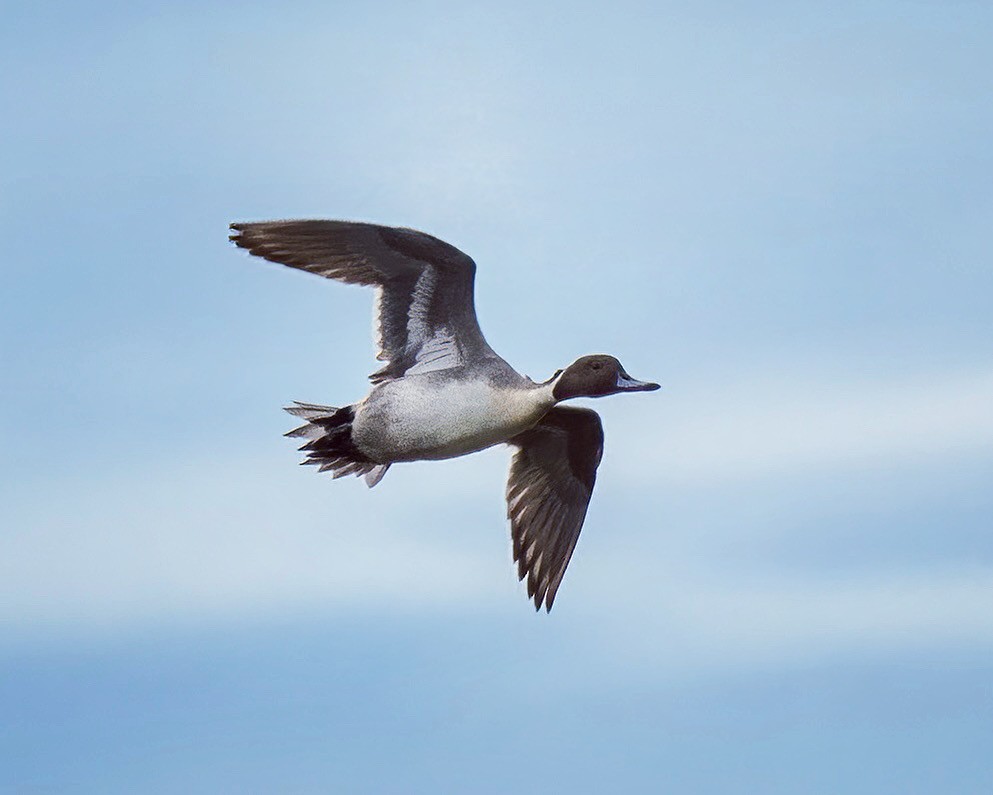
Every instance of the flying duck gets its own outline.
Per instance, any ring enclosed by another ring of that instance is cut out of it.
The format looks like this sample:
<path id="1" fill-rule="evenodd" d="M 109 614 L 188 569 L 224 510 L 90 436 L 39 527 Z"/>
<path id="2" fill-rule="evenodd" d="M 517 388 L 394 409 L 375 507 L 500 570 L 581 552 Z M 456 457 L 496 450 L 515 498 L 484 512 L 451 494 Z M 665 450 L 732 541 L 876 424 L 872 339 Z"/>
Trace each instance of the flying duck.
<path id="1" fill-rule="evenodd" d="M 342 408 L 299 402 L 285 409 L 305 423 L 285 435 L 308 440 L 302 446 L 306 461 L 336 478 L 352 474 L 363 476 L 370 488 L 380 482 L 392 463 L 453 458 L 505 443 L 515 447 L 506 492 L 515 563 L 536 608 L 550 610 L 582 528 L 602 454 L 604 431 L 596 411 L 558 405 L 567 399 L 656 390 L 660 385 L 631 378 L 616 358 L 606 355 L 585 355 L 541 384 L 517 372 L 488 345 L 479 327 L 474 306 L 475 262 L 446 241 L 412 229 L 333 220 L 295 220 L 231 224 L 230 241 L 261 258 L 346 283 L 374 286 L 377 291 L 375 317 L 380 361 L 385 365 L 371 375 L 372 389 L 362 401 Z"/>

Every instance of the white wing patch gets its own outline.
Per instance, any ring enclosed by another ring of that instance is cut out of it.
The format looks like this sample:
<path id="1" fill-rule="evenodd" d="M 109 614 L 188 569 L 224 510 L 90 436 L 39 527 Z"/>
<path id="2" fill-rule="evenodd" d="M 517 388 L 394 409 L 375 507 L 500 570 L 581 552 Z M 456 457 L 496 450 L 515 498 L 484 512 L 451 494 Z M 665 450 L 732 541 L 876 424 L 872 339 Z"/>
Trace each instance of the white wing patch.
<path id="1" fill-rule="evenodd" d="M 406 344 L 403 350 L 397 348 L 399 340 L 391 339 L 390 335 L 396 336 L 396 330 L 388 328 L 382 316 L 382 309 L 385 302 L 384 287 L 377 288 L 375 292 L 373 318 L 373 337 L 378 346 L 377 360 L 412 361 L 411 365 L 404 370 L 403 374 L 419 374 L 448 369 L 462 365 L 465 361 L 456 333 L 447 325 L 437 326 L 437 318 L 432 319 L 432 304 L 439 277 L 438 269 L 428 264 L 420 273 L 411 291 L 406 320 Z"/>
<path id="2" fill-rule="evenodd" d="M 376 287 L 374 295 L 372 318 L 372 336 L 377 348 L 376 359 L 383 362 L 389 358 L 387 351 L 387 342 L 385 338 L 385 332 L 383 320 L 381 316 L 383 297 L 383 287 Z"/>
<path id="3" fill-rule="evenodd" d="M 411 301 L 408 312 L 408 349 L 417 349 L 431 336 L 428 320 L 430 305 L 437 279 L 435 267 L 427 266 L 418 277 L 411 295 Z"/>
<path id="4" fill-rule="evenodd" d="M 407 369 L 407 374 L 420 374 L 457 367 L 465 362 L 461 354 L 454 335 L 446 327 L 440 327 L 432 337 L 423 343 L 417 353 L 414 365 Z"/>
<path id="5" fill-rule="evenodd" d="M 452 368 L 464 363 L 455 335 L 445 326 L 431 328 L 429 321 L 431 302 L 437 282 L 437 269 L 431 266 L 425 268 L 417 280 L 412 294 L 408 317 L 408 350 L 415 352 L 414 364 L 406 370 L 406 374 L 419 374 Z"/>

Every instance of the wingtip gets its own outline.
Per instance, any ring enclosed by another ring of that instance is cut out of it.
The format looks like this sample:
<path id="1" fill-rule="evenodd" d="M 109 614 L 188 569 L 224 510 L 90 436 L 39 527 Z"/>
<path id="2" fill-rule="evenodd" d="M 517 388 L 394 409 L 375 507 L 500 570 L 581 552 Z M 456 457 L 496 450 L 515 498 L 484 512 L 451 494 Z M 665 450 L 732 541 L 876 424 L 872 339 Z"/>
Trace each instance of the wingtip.
<path id="1" fill-rule="evenodd" d="M 546 614 L 550 613 L 554 599 L 550 600 L 546 598 L 538 598 L 537 596 L 533 599 L 535 607 L 536 613 L 540 613 L 543 606 Z"/>

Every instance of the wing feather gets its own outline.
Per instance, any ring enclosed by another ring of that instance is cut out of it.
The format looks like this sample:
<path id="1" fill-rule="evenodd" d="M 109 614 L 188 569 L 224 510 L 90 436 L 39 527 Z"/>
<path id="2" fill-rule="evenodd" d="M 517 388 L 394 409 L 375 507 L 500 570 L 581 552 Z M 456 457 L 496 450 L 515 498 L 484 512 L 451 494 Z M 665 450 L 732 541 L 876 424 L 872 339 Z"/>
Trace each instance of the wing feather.
<path id="1" fill-rule="evenodd" d="M 527 590 L 537 609 L 550 610 L 576 545 L 586 514 L 603 448 L 603 432 L 599 416 L 592 410 L 558 406 L 550 410 L 536 426 L 509 440 L 517 449 L 512 460 L 507 488 L 508 517 L 511 521 L 512 545 L 519 578 L 527 580 Z"/>
<path id="2" fill-rule="evenodd" d="M 474 305 L 475 264 L 470 257 L 444 241 L 416 230 L 355 222 L 320 220 L 232 223 L 230 240 L 255 256 L 342 282 L 377 287 L 375 335 L 379 350 L 376 358 L 388 363 L 370 377 L 377 382 L 405 375 L 408 371 L 425 372 L 458 366 L 472 358 L 496 357 L 479 328 Z"/>

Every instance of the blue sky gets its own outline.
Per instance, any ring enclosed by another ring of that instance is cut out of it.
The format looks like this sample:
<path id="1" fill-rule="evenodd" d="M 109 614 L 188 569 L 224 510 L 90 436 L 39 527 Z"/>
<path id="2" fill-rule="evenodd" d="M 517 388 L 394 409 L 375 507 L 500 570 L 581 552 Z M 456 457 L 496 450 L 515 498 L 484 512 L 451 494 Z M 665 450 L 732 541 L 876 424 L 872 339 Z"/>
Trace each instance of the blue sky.
<path id="1" fill-rule="evenodd" d="M 986 3 L 660 4 L 106 4 L 75 8 L 14 3 L 0 32 L 0 227 L 4 244 L 0 356 L 0 792 L 398 792 L 987 793 L 993 789 L 993 261 L 993 51 L 993 13 Z M 421 228 L 460 246 L 478 261 L 477 306 L 488 341 L 520 370 L 540 379 L 584 353 L 610 352 L 663 392 L 598 401 L 608 441 L 585 531 L 551 616 L 535 615 L 513 573 L 502 498 L 508 451 L 394 469 L 375 491 L 299 468 L 280 406 L 293 399 L 340 404 L 361 398 L 373 367 L 369 294 L 248 259 L 226 241 L 229 220 L 333 216 Z"/>

